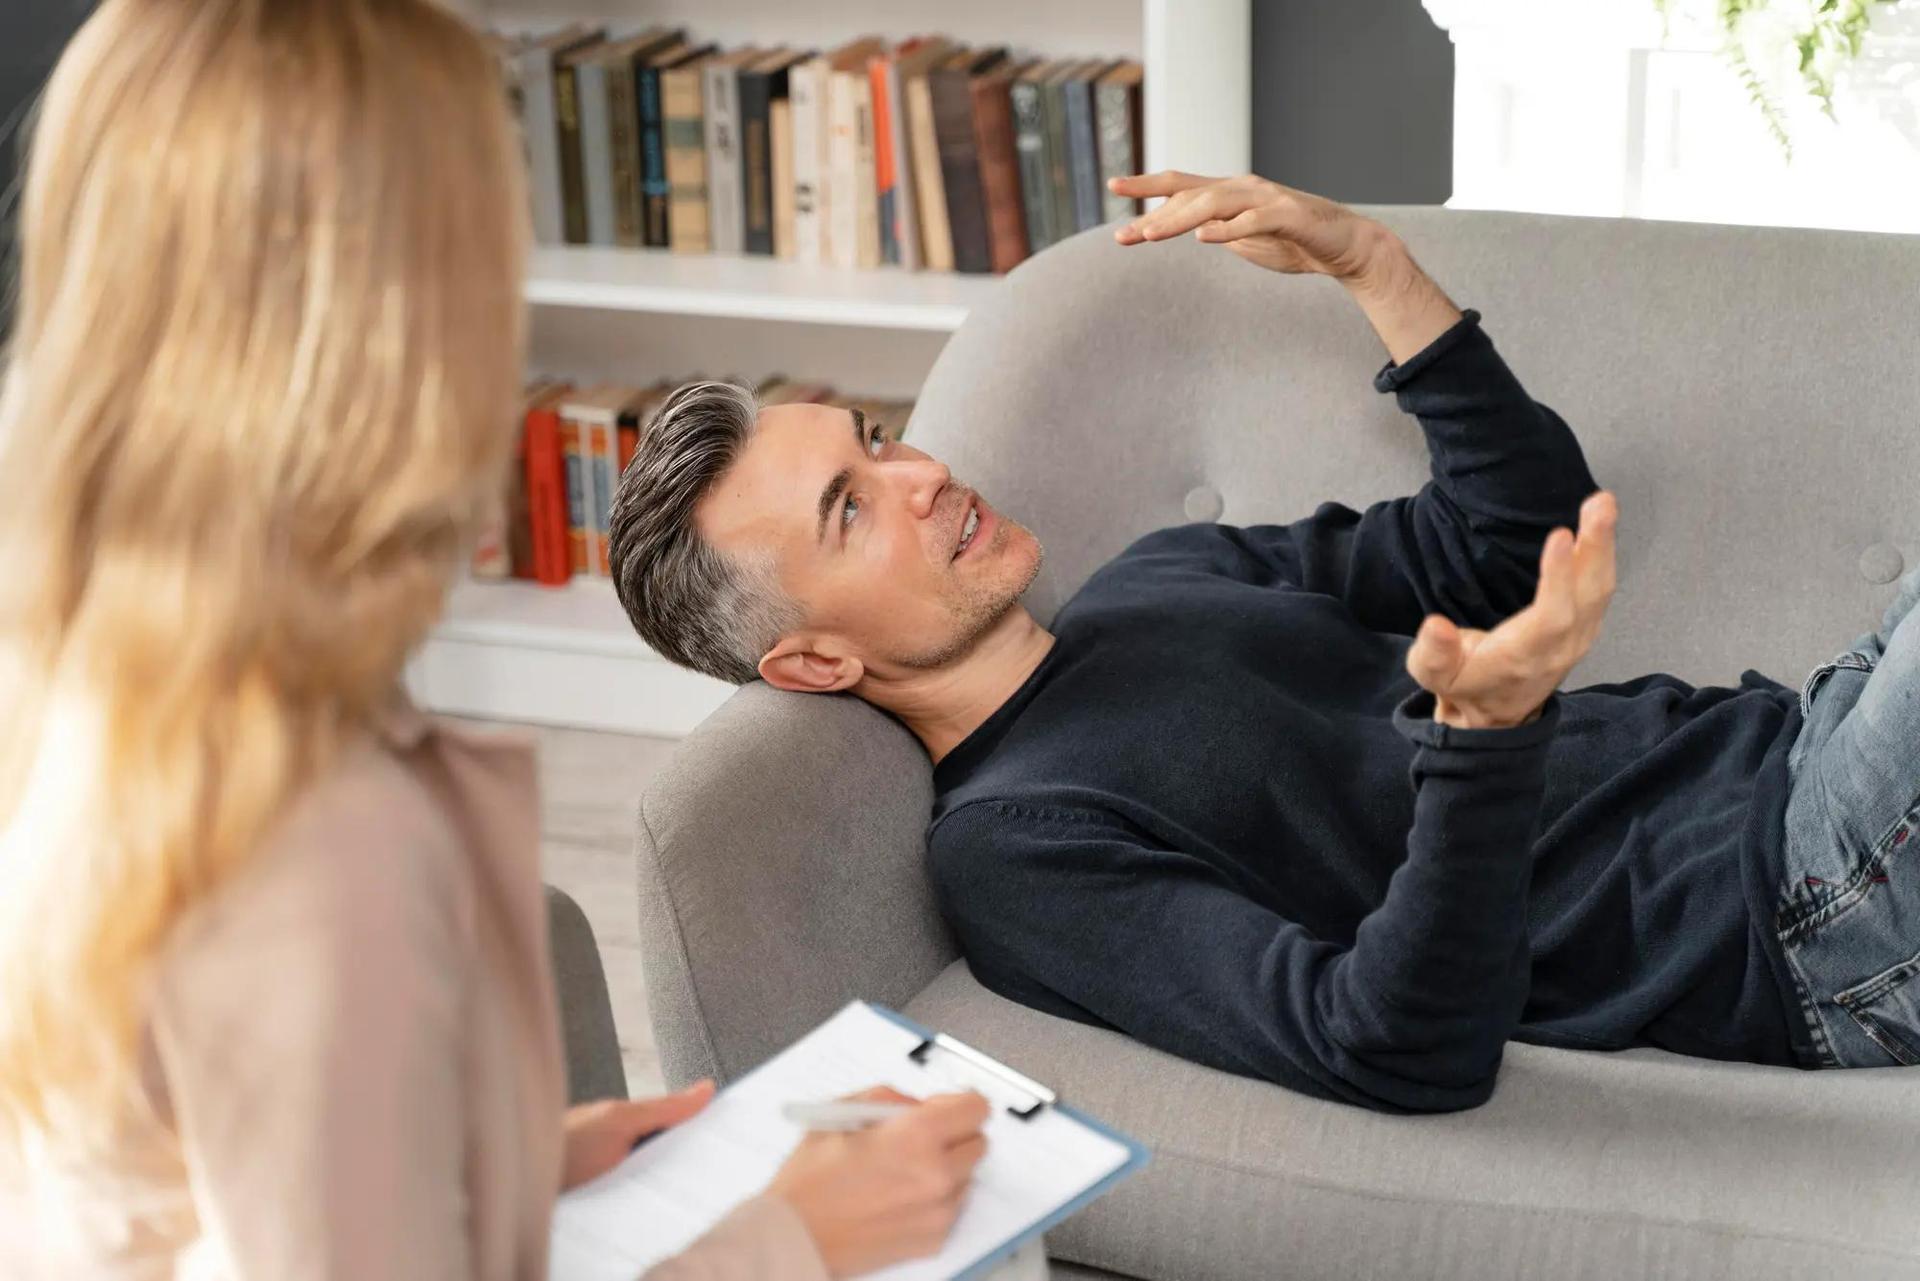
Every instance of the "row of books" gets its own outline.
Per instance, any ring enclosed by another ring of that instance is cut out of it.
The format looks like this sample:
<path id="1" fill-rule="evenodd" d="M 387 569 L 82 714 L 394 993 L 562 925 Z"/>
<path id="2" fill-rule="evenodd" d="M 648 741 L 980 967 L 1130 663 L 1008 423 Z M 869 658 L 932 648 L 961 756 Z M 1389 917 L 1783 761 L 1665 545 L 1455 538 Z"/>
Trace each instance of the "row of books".
<path id="1" fill-rule="evenodd" d="M 477 541 L 470 564 L 472 577 L 486 579 L 517 578 L 558 587 L 578 576 L 608 575 L 608 537 L 615 486 L 634 454 L 643 428 L 673 389 L 689 379 L 661 381 L 645 388 L 607 384 L 580 386 L 541 377 L 525 388 L 516 463 L 500 518 Z M 774 376 L 754 388 L 762 404 L 818 403 L 856 410 L 888 427 L 896 439 L 904 432 L 913 402 L 878 398 L 841 396 L 826 384 Z"/>
<path id="2" fill-rule="evenodd" d="M 1141 65 L 1105 59 L 1016 59 L 1005 47 L 969 48 L 933 35 L 893 44 L 870 35 L 821 54 L 787 48 L 721 50 L 678 29 L 656 28 L 619 39 L 578 25 L 541 35 L 496 39 L 527 145 L 536 238 L 545 243 L 667 247 L 677 251 L 756 254 L 845 267 L 897 266 L 974 273 L 1001 272 L 1068 235 L 1136 212 L 1136 203 L 1107 192 L 1105 179 L 1141 169 Z"/>

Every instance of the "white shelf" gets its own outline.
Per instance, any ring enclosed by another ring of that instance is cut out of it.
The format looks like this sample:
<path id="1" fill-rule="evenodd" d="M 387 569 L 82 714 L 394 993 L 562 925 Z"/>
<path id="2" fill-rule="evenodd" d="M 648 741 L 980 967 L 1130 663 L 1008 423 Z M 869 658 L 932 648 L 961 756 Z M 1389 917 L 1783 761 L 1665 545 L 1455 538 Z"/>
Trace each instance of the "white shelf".
<path id="1" fill-rule="evenodd" d="M 971 309 L 1002 286 L 999 277 L 906 271 L 898 268 L 852 269 L 808 265 L 761 257 L 677 254 L 665 250 L 540 246 L 533 251 L 525 294 L 531 304 L 943 332 L 955 330 Z"/>
<path id="2" fill-rule="evenodd" d="M 518 581 L 458 583 L 451 594 L 445 614 L 408 667 L 408 685 L 416 702 L 430 710 L 478 717 L 630 733 L 677 736 L 687 733 L 734 692 L 732 686 L 669 664 L 640 641 L 628 622 L 607 579 L 578 579 L 564 587 L 550 588 Z"/>

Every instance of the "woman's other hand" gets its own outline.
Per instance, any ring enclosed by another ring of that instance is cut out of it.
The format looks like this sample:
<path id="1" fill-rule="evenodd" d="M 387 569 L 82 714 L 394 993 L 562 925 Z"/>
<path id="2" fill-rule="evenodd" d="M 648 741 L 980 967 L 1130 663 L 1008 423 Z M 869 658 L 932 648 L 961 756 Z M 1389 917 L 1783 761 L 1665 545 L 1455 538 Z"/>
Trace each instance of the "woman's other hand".
<path id="1" fill-rule="evenodd" d="M 598 1177 L 620 1163 L 641 1139 L 684 1122 L 702 1110 L 715 1095 L 714 1081 L 704 1080 L 673 1094 L 650 1099 L 597 1101 L 568 1108 L 564 1120 L 565 1135 L 562 1189 L 573 1188 Z"/>

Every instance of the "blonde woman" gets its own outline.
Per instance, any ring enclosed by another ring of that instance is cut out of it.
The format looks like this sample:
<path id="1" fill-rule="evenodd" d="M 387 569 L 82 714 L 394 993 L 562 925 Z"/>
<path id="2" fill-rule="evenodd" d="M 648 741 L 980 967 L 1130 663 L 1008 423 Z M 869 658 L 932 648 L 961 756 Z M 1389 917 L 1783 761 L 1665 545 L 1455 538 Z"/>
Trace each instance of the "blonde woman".
<path id="1" fill-rule="evenodd" d="M 25 185 L 18 310 L 0 414 L 0 1040 L 0 1275 L 26 1277 L 540 1278 L 553 1196 L 621 1159 L 637 1136 L 697 1111 L 708 1091 L 564 1114 L 540 885 L 532 763 L 526 748 L 434 723 L 395 696 L 404 655 L 423 635 L 506 468 L 519 369 L 523 187 L 501 90 L 480 40 L 424 0 L 106 0 L 69 47 L 44 96 Z M 873 1132 L 804 1143 L 773 1185 L 660 1276 L 816 1276 L 854 1272 L 936 1247 L 981 1150 L 982 1102 L 970 1096 L 933 1101 Z"/>

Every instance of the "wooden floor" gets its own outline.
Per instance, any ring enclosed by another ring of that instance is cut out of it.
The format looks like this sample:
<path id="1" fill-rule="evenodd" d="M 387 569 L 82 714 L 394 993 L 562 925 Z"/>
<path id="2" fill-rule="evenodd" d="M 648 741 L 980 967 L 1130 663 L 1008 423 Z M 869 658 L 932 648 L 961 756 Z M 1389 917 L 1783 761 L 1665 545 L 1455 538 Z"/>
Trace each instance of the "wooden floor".
<path id="1" fill-rule="evenodd" d="M 570 894 L 586 912 L 602 953 L 631 1095 L 659 1093 L 663 1086 L 648 1018 L 640 964 L 637 903 L 632 853 L 638 797 L 676 745 L 672 740 L 527 726 L 500 726 L 529 734 L 537 740 L 542 788 L 543 879 Z"/>

